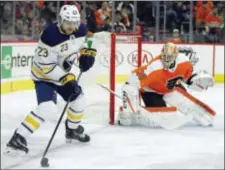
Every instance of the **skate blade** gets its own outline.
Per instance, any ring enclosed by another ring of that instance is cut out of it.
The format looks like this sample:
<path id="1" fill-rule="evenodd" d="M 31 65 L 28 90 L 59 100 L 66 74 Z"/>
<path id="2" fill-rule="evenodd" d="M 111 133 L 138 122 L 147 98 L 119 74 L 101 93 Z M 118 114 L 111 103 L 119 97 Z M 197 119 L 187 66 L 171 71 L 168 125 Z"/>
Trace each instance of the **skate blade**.
<path id="1" fill-rule="evenodd" d="M 69 144 L 81 143 L 78 141 L 80 140 L 73 139 L 66 139 L 66 143 Z"/>
<path id="2" fill-rule="evenodd" d="M 72 139 L 66 139 L 66 143 L 72 143 Z"/>
<path id="3" fill-rule="evenodd" d="M 11 148 L 12 147 L 6 147 L 6 148 L 3 152 L 4 155 L 13 157 L 24 156 L 27 154 L 23 151 Z"/>

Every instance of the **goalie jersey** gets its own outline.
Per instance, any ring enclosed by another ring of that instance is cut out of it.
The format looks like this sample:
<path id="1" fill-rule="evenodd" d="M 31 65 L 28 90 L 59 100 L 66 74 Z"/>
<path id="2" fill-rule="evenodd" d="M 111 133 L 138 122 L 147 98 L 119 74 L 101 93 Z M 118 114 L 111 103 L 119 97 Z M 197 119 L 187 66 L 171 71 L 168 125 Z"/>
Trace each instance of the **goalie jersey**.
<path id="1" fill-rule="evenodd" d="M 173 89 L 169 89 L 167 85 L 169 81 L 178 80 L 187 80 L 192 77 L 193 71 L 193 66 L 187 57 L 185 56 L 178 55 L 176 59 L 174 68 L 170 69 L 164 69 L 164 67 L 161 61 L 161 56 L 159 56 L 150 61 L 148 64 L 138 68 L 133 71 L 133 73 L 137 75 L 140 81 L 141 91 L 155 92 L 161 94 L 165 94 L 169 92 L 172 92 Z"/>
<path id="2" fill-rule="evenodd" d="M 77 31 L 70 35 L 64 34 L 60 29 L 57 23 L 54 23 L 45 28 L 42 32 L 40 36 L 37 48 L 35 50 L 34 60 L 33 61 L 31 71 L 31 76 L 33 80 L 38 81 L 46 81 L 51 82 L 55 84 L 60 85 L 59 79 L 70 71 L 75 60 L 75 56 L 77 56 L 73 54 L 79 53 L 80 49 L 85 47 L 85 37 L 87 33 L 87 27 L 82 23 Z"/>

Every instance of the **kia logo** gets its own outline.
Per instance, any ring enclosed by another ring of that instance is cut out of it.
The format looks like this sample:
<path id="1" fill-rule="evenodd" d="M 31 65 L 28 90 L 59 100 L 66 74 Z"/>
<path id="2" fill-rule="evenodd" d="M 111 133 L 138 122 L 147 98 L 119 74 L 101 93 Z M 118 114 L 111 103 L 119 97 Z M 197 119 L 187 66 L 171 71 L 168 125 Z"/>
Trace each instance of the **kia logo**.
<path id="1" fill-rule="evenodd" d="M 138 66 L 137 61 L 138 52 L 136 49 L 134 52 L 133 50 L 130 54 L 129 53 L 127 57 L 128 63 L 135 67 L 136 67 Z M 153 59 L 153 55 L 148 51 L 144 50 L 142 50 L 142 58 L 141 56 L 142 60 L 142 63 L 143 65 L 148 63 Z"/>
<path id="2" fill-rule="evenodd" d="M 110 60 L 111 56 L 110 58 L 111 54 L 110 51 L 106 51 L 102 52 L 99 56 L 100 56 L 99 59 L 100 64 L 105 67 L 109 67 L 110 63 Z M 123 63 L 124 58 L 121 52 L 117 51 L 116 54 L 115 63 L 116 61 L 116 67 Z"/>

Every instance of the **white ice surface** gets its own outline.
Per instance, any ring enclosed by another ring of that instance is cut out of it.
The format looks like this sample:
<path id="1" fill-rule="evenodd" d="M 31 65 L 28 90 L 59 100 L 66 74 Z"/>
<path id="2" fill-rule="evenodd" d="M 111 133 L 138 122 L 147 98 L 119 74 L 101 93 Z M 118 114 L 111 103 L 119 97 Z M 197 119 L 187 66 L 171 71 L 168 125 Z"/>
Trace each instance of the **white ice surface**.
<path id="1" fill-rule="evenodd" d="M 98 169 L 105 168 L 109 169 L 122 168 L 142 169 L 161 168 L 194 168 L 209 169 L 224 168 L 224 88 L 222 83 L 204 93 L 196 93 L 196 96 L 213 108 L 217 113 L 214 123 L 214 126 L 205 128 L 191 124 L 177 130 L 172 131 L 168 131 L 161 129 L 150 129 L 139 127 L 126 127 L 111 126 L 107 124 L 107 114 L 108 110 L 105 102 L 95 102 L 106 98 L 104 92 L 93 89 L 86 91 L 89 103 L 98 103 L 87 108 L 86 113 L 86 118 L 84 122 L 85 130 L 91 135 L 91 142 L 87 144 L 76 143 L 70 144 L 65 144 L 64 133 L 64 123 L 61 124 L 53 142 L 50 151 L 47 155 L 50 165 L 49 169 L 63 168 L 68 169 L 78 169 L 87 168 Z M 8 141 L 12 135 L 15 129 L 29 112 L 36 106 L 36 99 L 35 92 L 33 91 L 16 92 L 1 96 L 1 152 L 3 152 Z M 56 124 L 57 120 L 61 113 L 57 115 L 53 115 L 49 117 L 49 122 L 45 123 L 41 128 L 28 139 L 28 144 L 30 151 L 28 155 L 21 157 L 9 157 L 1 153 L 1 169 L 7 168 L 24 169 L 41 168 L 40 164 L 40 160 L 44 150 Z M 59 97 L 59 110 L 61 110 L 64 104 Z"/>

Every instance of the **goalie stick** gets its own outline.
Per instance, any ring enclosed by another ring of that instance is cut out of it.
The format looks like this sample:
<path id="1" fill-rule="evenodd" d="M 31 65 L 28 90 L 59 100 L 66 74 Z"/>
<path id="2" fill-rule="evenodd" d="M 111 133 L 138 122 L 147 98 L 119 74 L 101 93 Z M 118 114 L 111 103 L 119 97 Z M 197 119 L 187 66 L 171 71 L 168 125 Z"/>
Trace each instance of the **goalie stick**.
<path id="1" fill-rule="evenodd" d="M 109 92 L 113 94 L 120 99 L 122 100 L 124 99 L 113 91 L 111 90 L 107 87 L 99 83 L 97 83 L 98 85 Z M 136 112 L 134 109 L 132 104 L 129 98 L 127 97 L 126 96 L 126 101 L 127 101 L 130 107 L 133 112 Z"/>
<path id="2" fill-rule="evenodd" d="M 122 97 L 114 92 L 114 91 L 111 90 L 107 87 L 99 83 L 96 84 L 98 85 L 109 92 L 113 94 L 118 98 L 122 100 Z"/>

